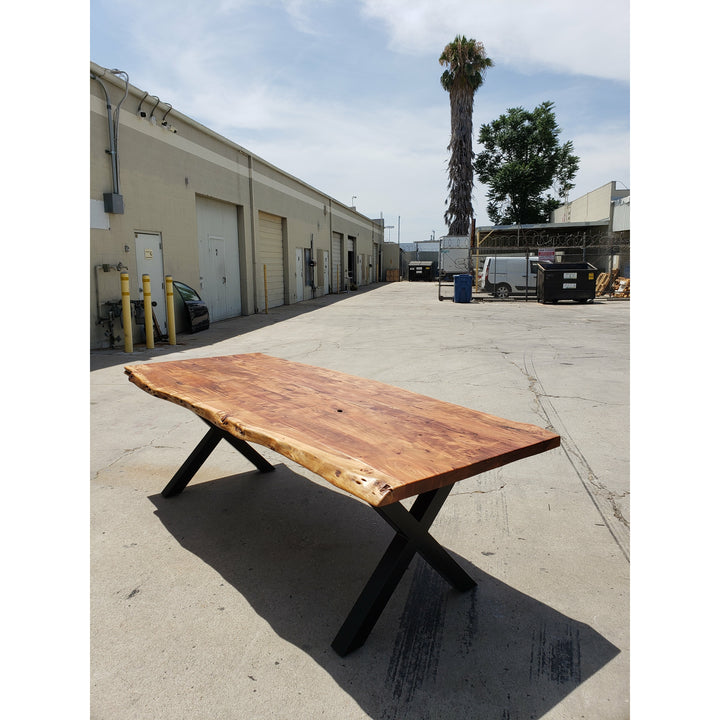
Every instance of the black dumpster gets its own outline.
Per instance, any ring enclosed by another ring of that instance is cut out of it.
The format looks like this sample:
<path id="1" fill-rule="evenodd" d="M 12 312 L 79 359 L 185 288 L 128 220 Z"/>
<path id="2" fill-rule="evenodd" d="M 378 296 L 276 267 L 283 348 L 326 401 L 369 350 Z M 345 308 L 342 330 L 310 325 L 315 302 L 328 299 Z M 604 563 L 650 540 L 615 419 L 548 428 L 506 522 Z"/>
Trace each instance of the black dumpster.
<path id="1" fill-rule="evenodd" d="M 594 300 L 597 274 L 597 268 L 586 262 L 564 263 L 555 263 L 540 261 L 538 265 L 537 288 L 537 301 L 544 303 L 551 302 L 555 303 L 561 300 L 572 300 L 578 302 L 585 302 Z"/>
<path id="2" fill-rule="evenodd" d="M 432 261 L 411 261 L 408 266 L 408 279 L 411 281 L 434 281 L 436 273 L 435 272 L 436 262 Z"/>
<path id="3" fill-rule="evenodd" d="M 472 299 L 472 275 L 468 274 L 458 274 L 454 276 L 454 302 L 461 303 L 470 303 Z"/>

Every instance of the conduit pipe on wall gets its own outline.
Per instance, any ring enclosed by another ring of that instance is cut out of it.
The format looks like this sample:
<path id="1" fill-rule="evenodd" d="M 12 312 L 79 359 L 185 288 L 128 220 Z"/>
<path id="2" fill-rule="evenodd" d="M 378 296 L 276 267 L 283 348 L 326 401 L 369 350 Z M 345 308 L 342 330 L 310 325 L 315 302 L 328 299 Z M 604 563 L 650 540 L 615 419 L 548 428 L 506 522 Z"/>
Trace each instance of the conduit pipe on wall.
<path id="1" fill-rule="evenodd" d="M 160 100 L 158 96 L 149 96 L 155 98 L 157 102 L 155 104 L 153 107 L 149 117 L 148 119 L 154 126 L 157 122 L 154 117 L 154 113 L 160 102 Z"/>
<path id="2" fill-rule="evenodd" d="M 142 118 L 146 117 L 146 113 L 142 110 L 142 105 L 144 101 L 147 97 L 149 93 L 146 91 L 140 101 L 136 112 L 137 115 Z"/>
<path id="3" fill-rule="evenodd" d="M 119 115 L 120 107 L 128 95 L 129 83 L 129 75 L 124 71 L 113 69 L 108 72 L 118 76 L 125 76 L 125 88 L 124 95 L 113 112 L 112 107 L 107 89 L 100 77 L 91 71 L 90 77 L 98 82 L 102 88 L 105 95 L 108 123 L 108 130 L 110 147 L 108 152 L 111 158 L 112 186 L 112 193 L 104 193 L 105 212 L 122 214 L 124 210 L 122 197 L 119 190 L 118 145 L 119 123 Z"/>
<path id="4" fill-rule="evenodd" d="M 166 119 L 168 115 L 172 109 L 172 104 L 171 106 L 168 102 L 168 108 L 163 116 L 161 120 L 161 125 L 165 127 L 169 127 Z"/>

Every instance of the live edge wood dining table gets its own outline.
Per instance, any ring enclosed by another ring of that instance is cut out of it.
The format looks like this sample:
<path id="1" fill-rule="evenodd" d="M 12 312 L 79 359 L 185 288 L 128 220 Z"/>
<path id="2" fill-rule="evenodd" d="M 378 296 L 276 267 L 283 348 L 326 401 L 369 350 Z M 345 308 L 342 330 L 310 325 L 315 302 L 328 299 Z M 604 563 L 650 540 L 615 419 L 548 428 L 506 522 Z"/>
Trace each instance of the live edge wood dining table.
<path id="1" fill-rule="evenodd" d="M 459 591 L 469 590 L 477 583 L 428 532 L 455 482 L 559 446 L 561 438 L 553 432 L 528 424 L 514 422 L 375 381 L 258 353 L 129 365 L 124 368 L 131 382 L 149 393 L 192 410 L 210 429 L 161 492 L 165 498 L 180 494 L 221 440 L 226 440 L 264 474 L 275 467 L 248 443 L 265 446 L 297 463 L 372 507 L 395 530 L 395 535 L 331 645 L 342 656 L 363 645 L 416 553 Z M 409 510 L 399 501 L 416 497 Z"/>

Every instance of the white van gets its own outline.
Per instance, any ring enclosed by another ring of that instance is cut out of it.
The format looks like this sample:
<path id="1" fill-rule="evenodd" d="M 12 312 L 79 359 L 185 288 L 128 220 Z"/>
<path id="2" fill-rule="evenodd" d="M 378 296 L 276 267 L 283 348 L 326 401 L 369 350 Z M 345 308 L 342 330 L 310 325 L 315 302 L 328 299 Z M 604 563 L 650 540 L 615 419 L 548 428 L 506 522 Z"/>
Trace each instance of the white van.
<path id="1" fill-rule="evenodd" d="M 528 258 L 521 256 L 490 256 L 485 259 L 481 280 L 481 290 L 492 294 L 497 297 L 505 298 L 513 294 L 525 294 L 527 289 L 528 294 L 536 295 L 538 256 L 532 256 Z"/>

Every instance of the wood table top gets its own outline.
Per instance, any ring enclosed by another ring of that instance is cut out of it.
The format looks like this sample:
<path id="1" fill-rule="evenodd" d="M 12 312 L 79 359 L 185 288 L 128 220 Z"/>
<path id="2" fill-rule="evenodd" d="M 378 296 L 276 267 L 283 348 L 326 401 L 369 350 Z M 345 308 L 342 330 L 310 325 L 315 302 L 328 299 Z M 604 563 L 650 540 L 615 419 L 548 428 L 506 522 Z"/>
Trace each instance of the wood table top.
<path id="1" fill-rule="evenodd" d="M 257 353 L 125 366 L 130 381 L 149 393 L 187 408 L 218 427 L 243 440 L 267 446 L 373 506 L 383 506 L 559 446 L 561 436 L 530 424 L 518 423 L 371 380 Z"/>

